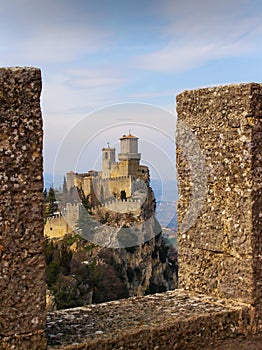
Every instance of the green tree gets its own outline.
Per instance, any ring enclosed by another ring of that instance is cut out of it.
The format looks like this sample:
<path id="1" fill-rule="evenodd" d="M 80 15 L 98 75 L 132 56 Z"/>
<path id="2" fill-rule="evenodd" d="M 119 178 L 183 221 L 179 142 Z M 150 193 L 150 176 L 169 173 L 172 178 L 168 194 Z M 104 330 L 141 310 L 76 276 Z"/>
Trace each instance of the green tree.
<path id="1" fill-rule="evenodd" d="M 48 200 L 47 199 L 47 189 L 45 188 L 43 192 L 44 201 Z"/>
<path id="2" fill-rule="evenodd" d="M 48 206 L 48 216 L 52 216 L 56 212 L 58 208 L 57 206 L 55 192 L 54 188 L 50 187 L 47 198 Z"/>
<path id="3" fill-rule="evenodd" d="M 60 262 L 61 268 L 64 275 L 68 275 L 70 272 L 70 264 L 72 257 L 72 252 L 69 247 L 65 244 L 63 243 L 61 247 Z"/>
<path id="4" fill-rule="evenodd" d="M 68 191 L 67 192 L 67 187 L 66 178 L 64 175 L 63 188 L 63 194 L 65 194 L 66 195 Z"/>

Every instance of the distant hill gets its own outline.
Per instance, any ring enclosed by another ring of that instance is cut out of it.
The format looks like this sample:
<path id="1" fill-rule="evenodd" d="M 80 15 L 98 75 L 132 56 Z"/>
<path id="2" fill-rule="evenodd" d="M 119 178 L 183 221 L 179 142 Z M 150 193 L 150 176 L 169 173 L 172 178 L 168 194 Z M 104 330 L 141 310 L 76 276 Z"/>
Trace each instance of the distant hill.
<path id="1" fill-rule="evenodd" d="M 178 197 L 177 183 L 176 179 L 172 180 L 165 180 L 161 181 L 160 179 L 151 179 L 151 186 L 154 192 L 157 203 L 156 214 L 157 219 L 162 227 L 170 228 L 171 230 L 176 231 L 177 229 L 177 217 L 176 208 Z"/>
<path id="2" fill-rule="evenodd" d="M 178 226 L 177 217 L 177 213 L 175 210 L 175 214 L 169 223 L 166 227 L 169 228 L 174 231 L 177 231 Z"/>

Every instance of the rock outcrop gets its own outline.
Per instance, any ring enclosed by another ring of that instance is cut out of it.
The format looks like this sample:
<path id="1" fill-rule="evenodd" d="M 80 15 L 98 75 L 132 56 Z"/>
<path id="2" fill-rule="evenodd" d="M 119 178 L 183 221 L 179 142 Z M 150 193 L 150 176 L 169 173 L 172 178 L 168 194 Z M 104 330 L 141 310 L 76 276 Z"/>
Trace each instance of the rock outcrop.
<path id="1" fill-rule="evenodd" d="M 108 207 L 101 207 L 89 212 L 83 206 L 78 223 L 81 235 L 66 235 L 61 239 L 48 240 L 46 245 L 47 251 L 47 281 L 50 289 L 53 290 L 58 308 L 70 307 L 101 302 L 133 296 L 141 296 L 147 294 L 166 291 L 177 288 L 177 252 L 167 238 L 163 237 L 160 226 L 155 217 L 155 197 L 148 180 L 147 185 L 147 194 L 142 205 L 134 211 L 120 212 L 111 211 Z M 123 206 L 129 205 L 124 200 Z"/>

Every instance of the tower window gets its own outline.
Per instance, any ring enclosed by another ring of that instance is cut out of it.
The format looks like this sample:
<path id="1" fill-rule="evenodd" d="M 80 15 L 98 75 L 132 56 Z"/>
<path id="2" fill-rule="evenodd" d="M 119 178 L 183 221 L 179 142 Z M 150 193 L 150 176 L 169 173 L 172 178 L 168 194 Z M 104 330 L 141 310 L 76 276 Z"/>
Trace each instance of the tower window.
<path id="1" fill-rule="evenodd" d="M 108 154 L 109 153 L 105 152 L 105 159 L 108 159 Z"/>

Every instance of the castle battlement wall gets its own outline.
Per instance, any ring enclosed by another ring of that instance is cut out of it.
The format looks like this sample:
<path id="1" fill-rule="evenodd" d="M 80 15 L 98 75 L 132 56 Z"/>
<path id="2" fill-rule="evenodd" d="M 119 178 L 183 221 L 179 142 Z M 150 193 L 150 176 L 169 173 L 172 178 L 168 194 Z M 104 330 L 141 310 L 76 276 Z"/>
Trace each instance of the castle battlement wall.
<path id="1" fill-rule="evenodd" d="M 51 238 L 56 238 L 63 237 L 66 235 L 64 234 L 73 233 L 74 231 L 74 223 L 70 223 L 67 219 L 66 221 L 65 217 L 62 215 L 54 217 L 48 219 L 45 224 L 44 231 L 45 236 Z"/>
<path id="2" fill-rule="evenodd" d="M 261 176 L 262 162 L 262 84 L 249 84 L 231 85 L 183 92 L 177 98 L 178 121 L 177 126 L 177 162 L 180 200 L 178 206 L 179 231 L 178 236 L 179 258 L 179 287 L 224 298 L 231 298 L 251 304 L 256 308 L 257 315 L 261 320 L 262 314 L 262 184 Z"/>
<path id="3" fill-rule="evenodd" d="M 62 216 L 62 215 L 60 212 L 59 214 L 55 214 L 51 216 L 49 216 L 45 219 L 48 221 L 51 221 L 55 219 L 56 218 L 58 218 Z"/>
<path id="4" fill-rule="evenodd" d="M 142 203 L 143 204 L 141 200 L 137 199 L 128 198 L 126 201 L 119 200 L 115 199 L 115 200 L 108 201 L 98 206 L 91 207 L 91 211 L 94 212 L 100 209 L 105 209 L 110 211 L 114 211 L 120 213 L 124 213 L 136 211 L 141 208 Z"/>
<path id="5" fill-rule="evenodd" d="M 42 195 L 43 187 L 42 174 L 43 170 L 42 147 L 43 134 L 40 104 L 41 82 L 41 73 L 39 69 L 33 68 L 0 68 L 0 127 L 1 131 L 0 150 L 0 252 L 1 259 L 0 270 L 0 349 L 22 349 L 41 350 L 46 348 L 45 331 L 45 295 L 46 291 L 43 223 L 43 199 Z"/>

